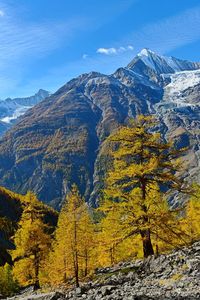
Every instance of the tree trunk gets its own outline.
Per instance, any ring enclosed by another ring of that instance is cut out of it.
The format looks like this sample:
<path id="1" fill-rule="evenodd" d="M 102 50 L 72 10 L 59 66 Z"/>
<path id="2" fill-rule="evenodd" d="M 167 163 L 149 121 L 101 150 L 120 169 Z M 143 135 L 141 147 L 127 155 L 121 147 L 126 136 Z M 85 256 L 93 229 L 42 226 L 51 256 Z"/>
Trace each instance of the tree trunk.
<path id="1" fill-rule="evenodd" d="M 145 258 L 151 255 L 154 255 L 154 252 L 153 247 L 151 241 L 150 229 L 145 229 L 140 231 L 143 243 L 143 250 L 144 258 Z M 147 214 L 147 207 L 145 203 L 146 197 L 146 183 L 144 179 L 143 177 L 141 180 L 141 185 L 142 193 L 143 203 L 142 208 L 144 213 L 146 214 L 143 219 L 145 219 L 144 220 L 143 224 L 145 225 L 146 228 L 146 224 L 147 226 L 149 222 Z"/>
<path id="2" fill-rule="evenodd" d="M 142 230 L 140 234 L 141 234 L 143 245 L 143 253 L 145 258 L 146 258 L 151 255 L 154 255 L 154 252 L 153 247 L 151 242 L 150 231 L 149 229 L 145 230 Z"/>
<path id="3" fill-rule="evenodd" d="M 66 257 L 64 257 L 64 270 L 63 279 L 63 283 L 67 283 L 66 269 Z"/>
<path id="4" fill-rule="evenodd" d="M 75 266 L 75 275 L 76 287 L 79 287 L 79 275 L 78 272 L 79 274 L 78 261 L 76 261 Z"/>
<path id="5" fill-rule="evenodd" d="M 84 273 L 85 277 L 88 275 L 88 253 L 86 248 L 85 255 L 85 273 L 84 271 L 85 275 Z"/>
<path id="6" fill-rule="evenodd" d="M 73 252 L 74 260 L 74 271 L 76 287 L 79 287 L 79 264 L 78 255 L 77 238 L 77 225 L 75 211 L 74 213 L 74 251 L 73 249 L 74 253 Z"/>
<path id="7" fill-rule="evenodd" d="M 113 266 L 115 262 L 114 253 L 114 246 L 112 245 L 110 249 L 110 254 L 111 266 Z"/>
<path id="8" fill-rule="evenodd" d="M 40 288 L 39 279 L 39 268 L 40 260 L 38 251 L 37 249 L 34 256 L 35 258 L 34 266 L 35 270 L 35 279 L 34 286 L 34 290 L 36 290 Z"/>
<path id="9" fill-rule="evenodd" d="M 156 257 L 160 256 L 159 255 L 159 251 L 158 244 L 156 244 Z"/>

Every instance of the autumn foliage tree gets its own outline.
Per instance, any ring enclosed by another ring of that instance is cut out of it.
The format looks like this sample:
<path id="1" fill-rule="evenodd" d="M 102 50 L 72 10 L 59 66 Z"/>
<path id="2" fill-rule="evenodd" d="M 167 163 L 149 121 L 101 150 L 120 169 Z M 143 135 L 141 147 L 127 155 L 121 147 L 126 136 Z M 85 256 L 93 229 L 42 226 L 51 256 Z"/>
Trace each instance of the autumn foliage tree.
<path id="1" fill-rule="evenodd" d="M 186 234 L 188 243 L 192 243 L 199 240 L 200 238 L 200 186 L 198 185 L 194 185 L 192 189 L 193 190 L 193 194 L 189 200 L 186 204 L 184 217 L 182 219 L 181 225 L 182 229 Z"/>
<path id="2" fill-rule="evenodd" d="M 176 173 L 180 166 L 178 158 L 182 153 L 183 149 L 178 151 L 174 149 L 173 145 L 162 141 L 160 133 L 151 131 L 156 124 L 155 118 L 149 116 L 139 116 L 134 120 L 130 120 L 129 125 L 123 125 L 107 139 L 104 145 L 105 149 L 109 148 L 108 154 L 110 155 L 112 162 L 112 166 L 108 172 L 106 180 L 105 197 L 106 199 L 101 209 L 108 217 L 115 212 L 112 218 L 118 218 L 120 229 L 119 239 L 124 239 L 133 235 L 139 234 L 142 239 L 144 257 L 154 254 L 152 242 L 152 234 L 162 237 L 162 229 L 172 228 L 169 223 L 175 221 L 169 211 L 164 195 L 164 191 L 171 189 L 179 191 L 183 191 L 183 182 L 177 178 Z"/>
<path id="3" fill-rule="evenodd" d="M 43 213 L 36 197 L 32 192 L 28 192 L 25 198 L 25 206 L 20 220 L 18 229 L 14 237 L 14 242 L 16 246 L 16 250 L 13 251 L 12 255 L 14 263 L 13 273 L 16 278 L 22 287 L 30 284 L 33 284 L 36 289 L 40 287 L 40 274 L 43 263 L 48 253 L 49 249 L 50 241 L 50 237 L 48 233 L 48 229 L 46 224 L 44 224 L 43 217 Z"/>
<path id="4" fill-rule="evenodd" d="M 4 266 L 0 267 L 0 292 L 1 296 L 3 295 L 4 297 L 12 295 L 18 292 L 19 287 L 16 280 L 13 278 L 12 269 L 10 265 L 6 264 Z"/>
<path id="5" fill-rule="evenodd" d="M 78 288 L 80 279 L 86 277 L 94 267 L 94 255 L 93 255 L 95 247 L 95 234 L 94 227 L 87 205 L 84 200 L 80 195 L 76 186 L 73 184 L 71 191 L 67 197 L 59 216 L 57 228 L 55 234 L 55 240 L 53 244 L 53 248 L 49 260 L 49 264 L 50 268 L 49 277 L 53 284 L 58 284 L 67 283 L 74 280 L 76 285 Z"/>
<path id="6" fill-rule="evenodd" d="M 135 235 L 128 237 L 127 232 L 125 226 L 122 226 L 121 217 L 121 212 L 122 206 L 120 209 L 117 203 L 106 201 L 103 206 L 100 207 L 101 211 L 104 211 L 106 217 L 103 217 L 101 221 L 98 225 L 98 261 L 100 266 L 114 265 L 121 261 L 132 259 L 137 257 L 140 249 L 137 247 L 138 241 L 138 236 Z M 124 221 L 122 225 L 125 225 Z"/>

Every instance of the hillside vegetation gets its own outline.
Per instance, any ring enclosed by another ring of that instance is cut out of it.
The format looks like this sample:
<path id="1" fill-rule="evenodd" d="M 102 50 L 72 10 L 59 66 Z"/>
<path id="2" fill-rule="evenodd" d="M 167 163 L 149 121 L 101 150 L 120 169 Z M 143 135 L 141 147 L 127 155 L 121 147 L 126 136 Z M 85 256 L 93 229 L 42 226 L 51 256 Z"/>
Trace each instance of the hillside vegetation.
<path id="1" fill-rule="evenodd" d="M 190 186 L 183 178 L 178 176 L 183 166 L 180 158 L 186 149 L 184 148 L 177 150 L 172 143 L 165 142 L 158 131 L 151 130 L 157 126 L 157 121 L 153 116 L 140 116 L 121 126 L 105 140 L 103 147 L 103 154 L 108 157 L 109 163 L 104 181 L 104 188 L 99 196 L 101 199 L 99 207 L 95 209 L 89 207 L 80 193 L 77 186 L 73 184 L 64 202 L 56 224 L 57 215 L 55 211 L 38 201 L 33 193 L 29 192 L 24 196 L 17 195 L 4 189 L 0 189 L 5 198 L 5 205 L 13 210 L 13 219 L 9 218 L 9 209 L 4 208 L 4 218 L 1 218 L 2 232 L 7 233 L 6 224 L 11 223 L 10 242 L 4 245 L 3 238 L 0 245 L 8 253 L 10 266 L 6 265 L 1 268 L 2 280 L 0 284 L 1 293 L 6 295 L 14 293 L 17 288 L 32 286 L 35 290 L 39 288 L 78 287 L 96 276 L 94 271 L 98 268 L 113 266 L 121 262 L 133 262 L 140 257 L 147 259 L 152 256 L 157 256 L 189 245 L 200 239 L 200 187 L 196 185 Z M 187 193 L 191 199 L 185 204 L 173 208 L 169 205 L 167 200 L 175 190 L 180 196 Z"/>

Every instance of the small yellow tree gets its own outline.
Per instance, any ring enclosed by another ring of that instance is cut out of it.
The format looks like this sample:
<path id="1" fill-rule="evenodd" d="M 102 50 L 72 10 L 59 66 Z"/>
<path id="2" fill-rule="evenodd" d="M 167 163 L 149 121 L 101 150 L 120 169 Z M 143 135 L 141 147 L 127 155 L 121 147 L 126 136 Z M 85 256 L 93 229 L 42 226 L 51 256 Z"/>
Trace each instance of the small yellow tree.
<path id="1" fill-rule="evenodd" d="M 14 294 L 18 291 L 18 285 L 16 280 L 14 280 L 12 272 L 12 269 L 10 265 L 6 264 L 2 267 L 0 267 L 0 294 L 6 297 Z"/>
<path id="2" fill-rule="evenodd" d="M 79 241 L 79 256 L 81 260 L 81 263 L 82 277 L 86 277 L 95 269 L 96 263 L 96 247 L 97 243 L 96 236 L 95 226 L 92 219 L 88 209 L 88 207 L 86 203 L 84 203 L 82 212 L 79 224 L 79 237 L 82 241 Z"/>
<path id="3" fill-rule="evenodd" d="M 119 204 L 107 201 L 105 201 L 103 206 L 100 207 L 100 210 L 103 211 L 106 216 L 106 217 L 102 218 L 102 219 L 99 225 L 99 232 L 98 236 L 99 242 L 98 248 L 99 250 L 99 259 L 100 265 L 112 265 L 118 262 L 118 245 L 122 242 L 124 233 L 122 229 L 122 227 L 119 220 L 120 220 L 120 212 L 119 207 L 115 207 Z"/>
<path id="4" fill-rule="evenodd" d="M 36 196 L 32 193 L 28 192 L 25 198 L 25 207 L 23 212 L 19 223 L 19 227 L 14 237 L 14 242 L 17 248 L 12 253 L 14 264 L 13 272 L 15 277 L 22 286 L 33 284 L 35 289 L 39 288 L 40 286 L 39 278 L 42 265 L 48 253 L 50 242 L 50 237 L 47 232 L 47 225 L 44 224 L 43 219 L 43 214 L 37 200 Z"/>
<path id="5" fill-rule="evenodd" d="M 187 235 L 187 239 L 188 243 L 192 243 L 200 239 L 200 187 L 199 185 L 195 185 L 193 188 L 193 195 L 186 205 L 185 217 L 182 219 L 182 223 L 181 224 L 183 229 Z"/>
<path id="6" fill-rule="evenodd" d="M 79 286 L 80 277 L 83 278 L 89 274 L 94 267 L 92 262 L 94 261 L 93 253 L 95 245 L 95 239 L 94 237 L 95 233 L 93 224 L 86 204 L 79 194 L 77 187 L 73 184 L 71 191 L 67 197 L 65 203 L 64 202 L 58 221 L 58 225 L 55 234 L 55 240 L 52 251 L 50 255 L 49 261 L 51 272 L 48 274 L 52 284 L 56 284 L 67 283 L 74 279 L 77 287 Z"/>

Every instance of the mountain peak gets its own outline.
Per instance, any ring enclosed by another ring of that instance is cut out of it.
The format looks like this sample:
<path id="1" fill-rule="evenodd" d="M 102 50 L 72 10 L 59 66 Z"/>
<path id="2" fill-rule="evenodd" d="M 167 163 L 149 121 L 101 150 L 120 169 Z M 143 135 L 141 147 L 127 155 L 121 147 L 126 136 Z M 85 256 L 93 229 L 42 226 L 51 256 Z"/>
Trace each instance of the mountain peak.
<path id="1" fill-rule="evenodd" d="M 154 54 L 152 55 L 157 55 L 157 54 L 148 48 L 143 48 L 137 56 L 148 56 Z"/>
<path id="2" fill-rule="evenodd" d="M 43 89 L 39 89 L 37 93 L 35 94 L 39 94 L 44 93 L 48 95 L 50 94 L 50 92 Z"/>
<path id="3" fill-rule="evenodd" d="M 200 69 L 200 63 L 197 63 L 179 59 L 172 57 L 168 57 L 160 55 L 154 52 L 148 48 L 144 48 L 137 54 L 135 58 L 131 61 L 127 67 L 129 69 L 137 72 L 141 68 L 141 63 L 147 67 L 149 69 L 153 70 L 156 74 L 160 75 L 161 74 L 171 74 L 177 72 L 189 70 L 193 70 Z M 138 69 L 139 64 L 140 66 Z"/>

